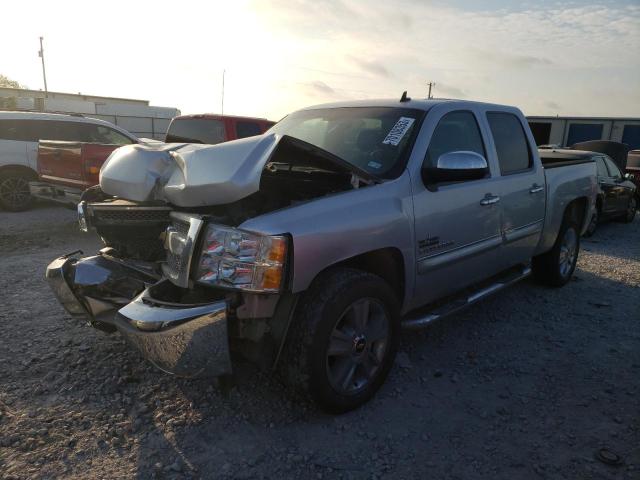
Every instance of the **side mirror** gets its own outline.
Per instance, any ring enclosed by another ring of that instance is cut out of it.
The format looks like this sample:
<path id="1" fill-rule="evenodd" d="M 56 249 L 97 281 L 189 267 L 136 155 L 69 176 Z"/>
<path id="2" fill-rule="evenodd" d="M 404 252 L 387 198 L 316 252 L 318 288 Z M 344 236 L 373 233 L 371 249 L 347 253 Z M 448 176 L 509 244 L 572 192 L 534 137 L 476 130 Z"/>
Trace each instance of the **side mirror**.
<path id="1" fill-rule="evenodd" d="M 449 182 L 482 179 L 488 173 L 488 165 L 486 159 L 481 155 L 477 153 L 469 151 L 454 151 L 443 154 L 437 159 L 436 166 L 427 166 L 422 169 L 422 176 L 425 184 L 432 184 L 442 182 Z"/>
<path id="2" fill-rule="evenodd" d="M 633 181 L 636 178 L 634 174 L 630 173 L 626 173 L 624 176 L 625 179 Z"/>

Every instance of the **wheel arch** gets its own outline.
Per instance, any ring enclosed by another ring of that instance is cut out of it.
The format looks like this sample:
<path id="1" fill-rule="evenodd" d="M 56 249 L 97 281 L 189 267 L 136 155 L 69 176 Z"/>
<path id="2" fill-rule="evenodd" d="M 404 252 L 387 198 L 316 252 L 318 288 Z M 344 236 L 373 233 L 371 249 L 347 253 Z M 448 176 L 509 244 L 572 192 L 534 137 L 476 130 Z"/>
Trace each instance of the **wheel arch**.
<path id="1" fill-rule="evenodd" d="M 346 267 L 361 270 L 378 276 L 388 283 L 395 293 L 399 304 L 405 305 L 406 286 L 405 265 L 404 258 L 400 250 L 394 247 L 388 247 L 365 252 L 342 260 L 326 267 L 316 275 L 315 280 L 329 270 L 338 267 Z"/>
<path id="2" fill-rule="evenodd" d="M 584 233 L 588 226 L 591 219 L 591 210 L 589 207 L 589 199 L 586 197 L 578 197 L 566 205 L 563 217 L 563 223 L 568 218 L 574 220 L 580 228 L 580 234 Z"/>

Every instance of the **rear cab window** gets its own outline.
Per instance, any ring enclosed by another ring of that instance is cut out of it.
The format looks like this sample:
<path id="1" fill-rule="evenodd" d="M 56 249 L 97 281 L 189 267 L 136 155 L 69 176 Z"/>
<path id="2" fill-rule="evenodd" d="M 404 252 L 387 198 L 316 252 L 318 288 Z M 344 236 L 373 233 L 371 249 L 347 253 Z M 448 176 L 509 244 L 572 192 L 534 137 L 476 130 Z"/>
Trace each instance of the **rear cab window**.
<path id="1" fill-rule="evenodd" d="M 261 135 L 262 131 L 261 125 L 257 122 L 251 121 L 246 121 L 240 120 L 236 122 L 236 135 L 238 139 L 254 136 Z"/>
<path id="2" fill-rule="evenodd" d="M 609 177 L 609 173 L 605 164 L 605 162 L 604 157 L 598 156 L 595 157 L 595 159 L 597 167 L 597 175 L 600 177 L 605 177 L 603 178 Z"/>
<path id="3" fill-rule="evenodd" d="M 214 144 L 223 143 L 226 139 L 224 121 L 213 118 L 174 118 L 170 125 L 165 140 L 168 143 L 191 143 Z"/>
<path id="4" fill-rule="evenodd" d="M 487 118 L 494 141 L 500 169 L 502 176 L 522 172 L 530 169 L 533 165 L 533 159 L 529 143 L 522 125 L 519 118 L 514 114 L 503 112 L 488 112 Z"/>

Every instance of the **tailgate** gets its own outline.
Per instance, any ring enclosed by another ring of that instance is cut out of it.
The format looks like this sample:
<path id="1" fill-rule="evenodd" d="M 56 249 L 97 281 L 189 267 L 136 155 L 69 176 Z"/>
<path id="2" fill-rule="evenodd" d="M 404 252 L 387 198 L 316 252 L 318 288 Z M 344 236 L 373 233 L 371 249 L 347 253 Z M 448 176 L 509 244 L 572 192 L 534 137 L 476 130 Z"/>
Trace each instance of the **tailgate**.
<path id="1" fill-rule="evenodd" d="M 100 168 L 106 159 L 118 145 L 110 145 L 63 141 L 40 141 L 38 151 L 38 173 L 41 181 L 54 184 L 84 189 L 97 184 Z"/>

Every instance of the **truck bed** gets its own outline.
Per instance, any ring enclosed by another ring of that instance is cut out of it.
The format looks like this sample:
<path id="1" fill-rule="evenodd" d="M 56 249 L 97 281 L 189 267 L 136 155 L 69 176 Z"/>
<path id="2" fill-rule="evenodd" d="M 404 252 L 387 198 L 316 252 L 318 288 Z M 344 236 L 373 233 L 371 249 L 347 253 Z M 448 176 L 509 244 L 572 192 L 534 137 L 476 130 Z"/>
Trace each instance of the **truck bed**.
<path id="1" fill-rule="evenodd" d="M 563 158 L 543 161 L 546 184 L 546 197 L 547 207 L 542 235 L 536 253 L 542 253 L 551 249 L 558 235 L 566 205 L 577 198 L 594 199 L 597 187 L 596 164 L 592 159 L 576 158 Z M 580 230 L 583 234 L 588 225 L 594 206 L 592 199 L 591 204 L 587 205 L 585 217 L 581 221 Z"/>

